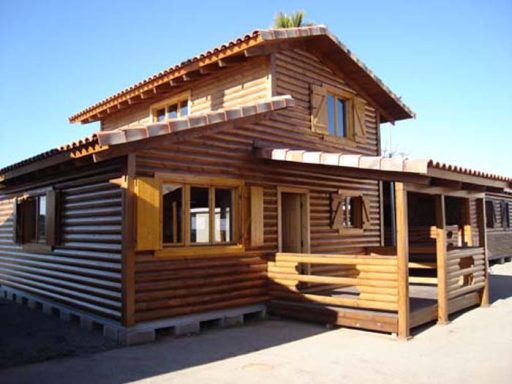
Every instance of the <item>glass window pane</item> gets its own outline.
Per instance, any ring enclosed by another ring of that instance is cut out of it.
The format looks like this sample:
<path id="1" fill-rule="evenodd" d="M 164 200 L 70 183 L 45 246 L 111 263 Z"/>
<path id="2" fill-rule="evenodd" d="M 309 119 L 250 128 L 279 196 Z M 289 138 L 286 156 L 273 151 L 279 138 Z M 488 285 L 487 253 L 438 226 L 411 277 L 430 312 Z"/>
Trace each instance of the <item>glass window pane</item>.
<path id="1" fill-rule="evenodd" d="M 345 101 L 343 100 L 338 98 L 336 99 L 337 105 L 337 126 L 338 128 L 337 135 L 341 137 L 345 137 L 346 136 L 346 132 Z"/>
<path id="2" fill-rule="evenodd" d="M 183 237 L 183 186 L 174 184 L 165 184 L 162 191 L 163 197 L 163 239 L 164 243 L 173 244 L 177 244 L 182 243 Z"/>
<path id="3" fill-rule="evenodd" d="M 223 189 L 215 188 L 215 242 L 229 242 L 233 241 L 232 231 L 233 209 L 233 189 Z"/>
<path id="4" fill-rule="evenodd" d="M 165 108 L 161 108 L 163 109 L 158 109 L 156 112 L 156 118 L 157 122 L 160 122 L 165 120 Z"/>
<path id="5" fill-rule="evenodd" d="M 30 197 L 25 200 L 23 204 L 23 235 L 24 241 L 29 242 L 33 242 L 37 241 L 37 231 L 36 231 L 38 211 L 37 208 L 37 198 Z"/>
<path id="6" fill-rule="evenodd" d="M 191 243 L 208 243 L 210 239 L 209 238 L 209 188 L 203 187 L 190 187 L 190 231 Z"/>
<path id="7" fill-rule="evenodd" d="M 38 215 L 38 240 L 43 242 L 46 238 L 46 196 L 40 196 L 39 198 Z"/>
<path id="8" fill-rule="evenodd" d="M 328 123 L 328 133 L 331 135 L 336 135 L 335 116 L 335 99 L 332 95 L 328 95 L 327 98 L 327 103 Z"/>
<path id="9" fill-rule="evenodd" d="M 176 104 L 172 104 L 174 105 L 170 105 L 167 109 L 167 118 L 172 119 L 177 118 L 178 116 L 178 105 Z"/>
<path id="10" fill-rule="evenodd" d="M 188 101 L 182 101 L 180 104 L 179 109 L 180 107 L 180 117 L 187 116 L 188 114 Z"/>

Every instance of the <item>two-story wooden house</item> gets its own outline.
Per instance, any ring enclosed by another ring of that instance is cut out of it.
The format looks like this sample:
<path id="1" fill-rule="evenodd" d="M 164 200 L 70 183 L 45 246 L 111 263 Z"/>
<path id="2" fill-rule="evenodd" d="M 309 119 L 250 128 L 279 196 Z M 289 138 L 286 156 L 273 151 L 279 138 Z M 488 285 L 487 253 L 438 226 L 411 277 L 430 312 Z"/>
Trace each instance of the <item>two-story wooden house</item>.
<path id="1" fill-rule="evenodd" d="M 244 315 L 266 311 L 303 319 L 396 333 L 406 339 L 412 327 L 437 319 L 445 323 L 452 312 L 487 301 L 487 282 L 483 193 L 487 191 L 501 192 L 510 187 L 511 180 L 423 160 L 381 158 L 379 124 L 412 118 L 414 113 L 323 26 L 256 31 L 156 74 L 70 117 L 71 123 L 101 122 L 101 131 L 91 136 L 0 170 L 0 285 L 5 296 L 58 313 L 65 319 L 77 316 L 85 327 L 99 322 L 109 335 L 130 342 L 151 340 L 156 329 L 174 327 L 177 333 L 197 331 L 202 321 L 241 322 Z M 415 284 L 428 285 L 432 296 L 415 295 Z"/>

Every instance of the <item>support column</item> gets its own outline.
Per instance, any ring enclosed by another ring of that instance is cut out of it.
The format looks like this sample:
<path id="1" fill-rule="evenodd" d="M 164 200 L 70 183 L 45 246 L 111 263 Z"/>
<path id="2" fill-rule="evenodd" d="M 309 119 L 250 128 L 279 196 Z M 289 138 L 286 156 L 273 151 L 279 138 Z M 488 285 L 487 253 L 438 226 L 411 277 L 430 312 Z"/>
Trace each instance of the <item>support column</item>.
<path id="1" fill-rule="evenodd" d="M 480 198 L 482 199 L 477 199 L 477 217 L 479 233 L 479 246 L 483 248 L 484 250 L 485 269 L 484 274 L 485 281 L 484 286 L 481 293 L 481 306 L 485 307 L 489 306 L 489 288 L 488 273 L 489 265 L 487 245 L 486 218 L 485 198 Z"/>
<path id="2" fill-rule="evenodd" d="M 438 284 L 437 288 L 438 304 L 438 324 L 447 324 L 449 321 L 448 296 L 447 277 L 447 250 L 445 202 L 444 195 L 435 195 L 435 202 L 436 226 L 436 249 L 437 271 L 437 278 Z"/>
<path id="3" fill-rule="evenodd" d="M 396 182 L 395 185 L 396 224 L 396 239 L 397 251 L 398 273 L 398 337 L 403 340 L 410 338 L 410 319 L 409 296 L 409 262 L 408 229 L 407 198 L 407 192 L 403 183 Z"/>

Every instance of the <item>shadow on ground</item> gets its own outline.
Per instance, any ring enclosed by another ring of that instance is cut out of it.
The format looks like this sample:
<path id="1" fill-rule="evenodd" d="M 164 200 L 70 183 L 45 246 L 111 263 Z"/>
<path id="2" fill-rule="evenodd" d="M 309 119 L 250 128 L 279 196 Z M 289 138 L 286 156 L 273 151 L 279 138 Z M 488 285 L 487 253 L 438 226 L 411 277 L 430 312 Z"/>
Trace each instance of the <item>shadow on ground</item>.
<path id="1" fill-rule="evenodd" d="M 490 296 L 489 299 L 491 304 L 492 304 L 499 300 L 503 300 L 512 297 L 512 276 L 491 273 L 489 281 L 490 286 L 489 289 Z"/>
<path id="2" fill-rule="evenodd" d="M 9 383 L 36 383 L 40 384 L 51 383 L 125 383 L 154 377 L 159 375 L 207 364 L 296 341 L 328 331 L 323 326 L 285 321 L 256 321 L 243 326 L 229 329 L 208 331 L 198 336 L 176 338 L 162 337 L 153 343 L 109 351 L 82 357 L 79 361 L 75 359 L 61 359 L 57 365 L 50 362 L 33 365 L 26 371 L 21 367 L 0 372 L 0 382 L 4 384 Z M 52 364 L 50 369 L 46 364 Z"/>

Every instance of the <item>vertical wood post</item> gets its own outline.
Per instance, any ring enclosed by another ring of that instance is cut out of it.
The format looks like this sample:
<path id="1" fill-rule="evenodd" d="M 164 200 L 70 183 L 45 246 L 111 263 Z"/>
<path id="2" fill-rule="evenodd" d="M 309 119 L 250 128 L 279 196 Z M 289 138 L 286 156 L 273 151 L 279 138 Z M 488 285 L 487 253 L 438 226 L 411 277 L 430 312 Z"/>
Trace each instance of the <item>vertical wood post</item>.
<path id="1" fill-rule="evenodd" d="M 486 218 L 485 198 L 480 198 L 482 199 L 477 199 L 477 217 L 479 233 L 479 246 L 484 249 L 484 254 L 485 266 L 484 277 L 485 279 L 484 286 L 481 293 L 481 306 L 485 307 L 489 305 L 489 288 L 488 273 L 489 265 L 487 245 Z"/>
<path id="2" fill-rule="evenodd" d="M 409 296 L 409 256 L 408 233 L 407 195 L 404 184 L 396 182 L 395 187 L 396 225 L 397 263 L 398 261 L 398 337 L 403 340 L 410 338 L 410 319 Z"/>
<path id="3" fill-rule="evenodd" d="M 438 284 L 437 288 L 438 298 L 438 324 L 447 324 L 449 321 L 448 296 L 447 277 L 447 248 L 446 227 L 446 223 L 445 200 L 444 195 L 436 195 L 435 198 L 436 233 L 436 248 L 437 270 L 437 276 Z"/>
<path id="4" fill-rule="evenodd" d="M 135 180 L 136 162 L 135 155 L 129 154 L 127 158 L 124 172 L 125 182 L 123 186 L 122 203 L 122 302 L 122 325 L 129 327 L 135 324 L 135 245 L 135 192 Z"/>

